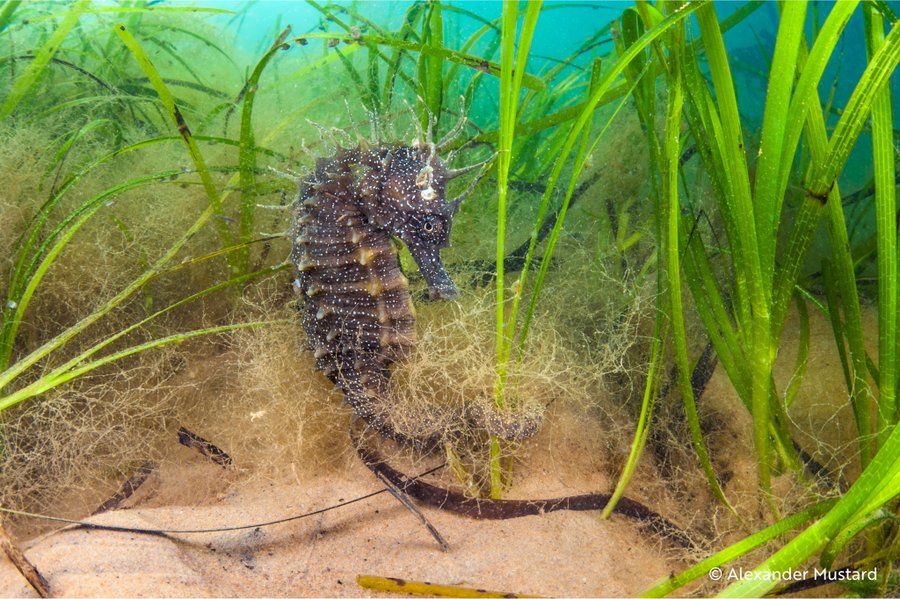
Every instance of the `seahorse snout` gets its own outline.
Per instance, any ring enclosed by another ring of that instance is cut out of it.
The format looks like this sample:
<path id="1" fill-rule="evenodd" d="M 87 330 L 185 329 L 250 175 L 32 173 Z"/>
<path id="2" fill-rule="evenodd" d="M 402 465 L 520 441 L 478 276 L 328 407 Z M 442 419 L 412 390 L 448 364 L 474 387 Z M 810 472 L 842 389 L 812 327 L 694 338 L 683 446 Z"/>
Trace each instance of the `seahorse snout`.
<path id="1" fill-rule="evenodd" d="M 456 286 L 450 281 L 448 286 L 436 287 L 429 287 L 429 297 L 433 300 L 453 300 L 458 298 L 459 292 Z"/>
<path id="2" fill-rule="evenodd" d="M 429 289 L 429 297 L 434 300 L 449 300 L 456 299 L 459 295 L 458 289 L 453 282 L 440 257 L 439 248 L 422 244 L 407 244 L 410 253 L 417 265 Z"/>

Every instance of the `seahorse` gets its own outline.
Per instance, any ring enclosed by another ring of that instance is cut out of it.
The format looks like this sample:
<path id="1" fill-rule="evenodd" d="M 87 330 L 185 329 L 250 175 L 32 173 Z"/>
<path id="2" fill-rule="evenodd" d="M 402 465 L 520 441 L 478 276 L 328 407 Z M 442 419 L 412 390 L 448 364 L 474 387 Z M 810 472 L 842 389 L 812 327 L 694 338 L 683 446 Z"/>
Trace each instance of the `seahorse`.
<path id="1" fill-rule="evenodd" d="M 401 270 L 395 238 L 407 247 L 427 285 L 431 299 L 455 299 L 459 293 L 441 260 L 440 251 L 449 245 L 452 223 L 462 201 L 473 192 L 478 176 L 458 198 L 445 200 L 447 182 L 484 164 L 453 170 L 439 154 L 465 124 L 465 116 L 444 141 L 436 143 L 420 129 L 413 145 L 360 142 L 355 148 L 338 147 L 332 156 L 317 160 L 314 171 L 300 180 L 300 194 L 293 206 L 292 246 L 291 259 L 297 270 L 296 290 L 304 307 L 302 322 L 318 368 L 343 392 L 346 400 L 363 421 L 384 436 L 421 447 L 430 446 L 440 438 L 410 439 L 384 420 L 383 402 L 390 401 L 390 365 L 407 354 L 415 341 L 415 312 L 406 278 Z M 512 518 L 558 510 L 603 509 L 611 495 L 597 494 L 529 501 L 473 499 L 401 474 L 363 442 L 353 426 L 350 433 L 362 462 L 375 474 L 392 482 L 402 491 L 430 505 L 477 518 Z M 534 435 L 539 423 L 531 418 L 515 420 L 478 410 L 468 417 L 493 435 L 516 440 Z M 639 503 L 623 497 L 614 510 L 644 522 L 660 533 L 687 547 L 691 541 L 676 525 Z"/>
<path id="2" fill-rule="evenodd" d="M 317 160 L 314 170 L 300 181 L 300 194 L 293 206 L 292 247 L 291 259 L 297 270 L 296 290 L 304 305 L 302 323 L 317 366 L 344 394 L 346 400 L 358 416 L 385 436 L 409 442 L 384 419 L 381 403 L 390 400 L 390 365 L 407 354 L 415 341 L 415 312 L 407 279 L 401 270 L 395 238 L 406 246 L 426 283 L 432 299 L 455 299 L 459 293 L 441 260 L 440 251 L 449 245 L 452 222 L 462 201 L 473 192 L 478 176 L 461 195 L 448 202 L 445 197 L 448 181 L 483 166 L 484 162 L 459 169 L 452 169 L 438 156 L 463 127 L 465 116 L 447 137 L 437 144 L 419 128 L 416 141 L 409 145 L 364 142 L 352 148 L 338 146 L 333 155 Z"/>

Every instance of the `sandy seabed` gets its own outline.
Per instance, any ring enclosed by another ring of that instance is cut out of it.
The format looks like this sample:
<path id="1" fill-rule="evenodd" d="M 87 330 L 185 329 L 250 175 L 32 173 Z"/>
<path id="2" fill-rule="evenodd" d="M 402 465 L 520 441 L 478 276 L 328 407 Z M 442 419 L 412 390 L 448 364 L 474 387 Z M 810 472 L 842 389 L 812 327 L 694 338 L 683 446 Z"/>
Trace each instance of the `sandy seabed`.
<path id="1" fill-rule="evenodd" d="M 596 513 L 560 512 L 500 521 L 478 521 L 427 507 L 422 511 L 451 546 L 445 553 L 416 518 L 386 492 L 364 501 L 305 519 L 274 526 L 233 532 L 163 537 L 110 531 L 74 529 L 58 531 L 24 544 L 28 556 L 50 582 L 54 596 L 381 596 L 356 584 L 356 576 L 367 574 L 533 595 L 556 596 L 632 596 L 669 574 L 677 564 L 667 561 L 663 544 L 646 536 L 639 525 L 618 515 L 606 522 Z M 190 494 L 185 482 L 195 475 L 206 479 L 219 468 L 196 459 L 193 463 L 159 471 L 128 503 L 137 505 L 90 518 L 90 522 L 149 528 L 201 528 L 261 522 L 301 513 L 378 490 L 380 484 L 360 462 L 344 474 L 330 474 L 314 481 L 232 485 L 209 506 L 142 507 L 142 502 L 155 503 L 153 497 L 175 493 Z M 35 596 L 9 562 L 0 563 L 0 588 L 5 596 Z M 541 485 L 534 479 L 527 487 Z"/>
<path id="2" fill-rule="evenodd" d="M 356 576 L 371 575 L 537 596 L 633 596 L 698 559 L 619 514 L 605 521 L 595 512 L 557 512 L 502 521 L 479 521 L 428 507 L 421 510 L 450 546 L 443 552 L 420 521 L 387 492 L 307 518 L 277 525 L 230 532 L 160 536 L 119 532 L 65 528 L 23 540 L 21 549 L 49 581 L 54 596 L 125 596 L 148 597 L 213 596 L 387 596 L 356 585 Z M 327 469 L 299 474 L 291 467 L 266 476 L 226 471 L 194 451 L 171 442 L 171 455 L 119 509 L 89 518 L 95 523 L 160 529 L 213 528 L 266 522 L 310 512 L 381 490 L 383 486 L 354 455 L 348 439 L 337 422 L 330 443 L 341 453 Z M 531 441 L 526 459 L 516 465 L 515 482 L 507 498 L 547 498 L 612 490 L 618 470 L 601 438 L 591 438 L 597 426 L 581 414 L 564 412 L 550 414 L 541 433 Z M 812 320 L 810 367 L 795 405 L 796 438 L 828 466 L 850 443 L 851 418 L 841 388 L 840 370 L 824 318 Z M 700 475 L 679 481 L 662 479 L 656 457 L 649 449 L 627 494 L 682 527 L 710 550 L 741 538 L 746 534 L 728 527 Z M 739 500 L 745 513 L 758 504 L 747 416 L 720 367 L 708 383 L 701 405 L 718 428 L 706 433 L 727 496 Z M 9 561 L 0 561 L 0 596 L 36 596 Z M 784 382 L 791 376 L 792 355 L 785 354 L 775 377 Z M 427 470 L 427 460 L 400 466 L 408 474 Z M 777 482 L 786 499 L 797 493 L 789 478 Z"/>

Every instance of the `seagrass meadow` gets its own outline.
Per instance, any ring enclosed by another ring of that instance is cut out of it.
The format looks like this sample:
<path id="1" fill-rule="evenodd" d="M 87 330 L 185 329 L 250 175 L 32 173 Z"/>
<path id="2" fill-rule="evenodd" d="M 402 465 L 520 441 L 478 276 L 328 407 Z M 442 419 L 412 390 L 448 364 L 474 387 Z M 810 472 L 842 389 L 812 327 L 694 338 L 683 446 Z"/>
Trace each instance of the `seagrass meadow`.
<path id="1" fill-rule="evenodd" d="M 888 1 L 608 2 L 1 0 L 0 19 L 0 530 L 44 578 L 30 583 L 10 561 L 0 562 L 0 594 L 7 596 L 381 596 L 396 592 L 457 596 L 590 596 L 899 596 L 900 585 L 900 247 L 898 241 L 900 3 Z"/>

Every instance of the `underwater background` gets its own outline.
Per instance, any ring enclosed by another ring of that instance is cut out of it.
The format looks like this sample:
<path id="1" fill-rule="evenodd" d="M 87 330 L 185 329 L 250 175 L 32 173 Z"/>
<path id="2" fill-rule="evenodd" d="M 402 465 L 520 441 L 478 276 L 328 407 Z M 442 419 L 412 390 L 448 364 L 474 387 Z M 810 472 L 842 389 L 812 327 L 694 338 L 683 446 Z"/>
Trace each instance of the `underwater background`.
<path id="1" fill-rule="evenodd" d="M 571 58 L 571 68 L 584 68 L 596 56 L 605 55 L 613 41 L 597 37 L 597 31 L 615 20 L 631 2 L 564 2 L 560 1 L 543 3 L 547 10 L 537 25 L 528 68 L 535 73 L 547 70 L 553 63 Z M 768 78 L 765 67 L 773 52 L 778 23 L 777 3 L 765 2 L 763 6 L 725 34 L 725 39 L 736 73 L 736 87 L 742 117 L 747 126 L 757 128 L 761 125 L 763 103 L 759 101 Z M 245 7 L 241 2 L 227 0 L 220 2 L 210 1 L 190 4 L 242 11 L 238 19 L 227 14 L 208 18 L 230 36 L 233 47 L 252 54 L 261 52 L 287 24 L 291 24 L 295 33 L 313 31 L 320 27 L 321 14 L 308 4 L 284 0 L 256 1 Z M 829 93 L 834 85 L 834 102 L 844 105 L 853 88 L 851 82 L 856 81 L 866 66 L 861 13 L 855 13 L 820 83 L 821 94 Z M 396 29 L 402 22 L 410 3 L 372 0 L 361 4 L 368 18 L 389 29 Z M 457 5 L 484 19 L 493 20 L 500 17 L 502 2 L 469 0 Z M 860 146 L 844 174 L 850 182 L 861 185 L 866 176 L 865 171 L 871 161 Z M 448 32 L 460 40 L 467 40 L 478 28 L 478 20 L 462 17 L 453 22 Z M 742 6 L 742 2 L 729 0 L 718 4 L 717 9 L 720 18 L 727 18 Z M 575 53 L 587 40 L 599 42 L 592 51 Z M 826 17 L 830 2 L 820 2 L 819 26 Z M 900 4 L 892 0 L 884 3 L 896 12 Z M 900 106 L 898 95 L 893 93 L 894 113 Z M 897 79 L 894 75 L 891 84 L 896 91 Z M 808 27 L 811 32 L 814 26 L 811 20 Z"/>
<path id="2" fill-rule="evenodd" d="M 683 527 L 693 546 L 650 551 L 655 577 L 634 578 L 611 594 L 726 593 L 746 595 L 803 590 L 769 577 L 716 580 L 706 574 L 727 563 L 764 573 L 799 568 L 876 573 L 871 579 L 814 580 L 809 586 L 828 595 L 896 596 L 900 587 L 900 427 L 900 287 L 897 194 L 900 117 L 900 2 L 389 2 L 4 0 L 0 5 L 0 386 L 0 506 L 79 519 L 90 515 L 139 471 L 143 481 L 120 500 L 129 510 L 210 505 L 252 496 L 263 503 L 266 485 L 368 480 L 347 434 L 353 412 L 322 372 L 301 325 L 302 302 L 290 235 L 301 182 L 341 148 L 429 147 L 451 169 L 473 168 L 448 182 L 447 198 L 466 195 L 440 256 L 461 294 L 453 301 L 433 301 L 414 258 L 399 239 L 393 244 L 415 304 L 415 345 L 391 366 L 381 408 L 391 426 L 408 437 L 441 439 L 438 452 L 392 445 L 388 454 L 412 472 L 448 462 L 436 481 L 474 497 L 501 499 L 608 493 L 611 502 L 637 500 Z M 235 460 L 221 472 L 175 441 L 182 427 L 210 440 Z M 7 513 L 5 525 L 37 550 L 51 524 Z M 547 594 L 598 594 L 605 586 L 542 586 L 538 575 L 503 582 Z M 268 587 L 227 587 L 234 594 L 292 593 L 274 582 Z M 622 535 L 623 543 L 667 542 L 662 534 Z M 496 430 L 531 430 L 533 438 L 505 438 Z M 345 592 L 333 586 L 304 588 L 304 594 Z M 589 568 L 593 554 L 571 549 Z"/>

